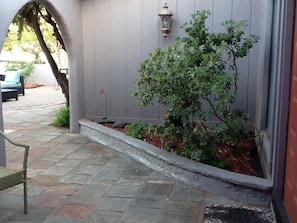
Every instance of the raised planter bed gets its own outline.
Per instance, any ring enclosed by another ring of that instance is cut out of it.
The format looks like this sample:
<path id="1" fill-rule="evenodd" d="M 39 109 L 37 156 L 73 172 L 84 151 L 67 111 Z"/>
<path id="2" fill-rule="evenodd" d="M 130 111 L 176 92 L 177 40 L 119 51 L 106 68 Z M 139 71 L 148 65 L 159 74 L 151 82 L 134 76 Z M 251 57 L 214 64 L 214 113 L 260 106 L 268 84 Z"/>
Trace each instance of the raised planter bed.
<path id="1" fill-rule="evenodd" d="M 256 204 L 267 204 L 271 201 L 272 180 L 235 173 L 184 158 L 160 149 L 145 142 L 128 136 L 124 134 L 89 120 L 84 119 L 79 121 L 80 125 L 80 133 L 99 143 L 100 143 L 125 154 L 149 167 L 162 173 L 167 176 L 186 184 L 194 186 L 213 193 L 226 196 L 230 198 Z"/>

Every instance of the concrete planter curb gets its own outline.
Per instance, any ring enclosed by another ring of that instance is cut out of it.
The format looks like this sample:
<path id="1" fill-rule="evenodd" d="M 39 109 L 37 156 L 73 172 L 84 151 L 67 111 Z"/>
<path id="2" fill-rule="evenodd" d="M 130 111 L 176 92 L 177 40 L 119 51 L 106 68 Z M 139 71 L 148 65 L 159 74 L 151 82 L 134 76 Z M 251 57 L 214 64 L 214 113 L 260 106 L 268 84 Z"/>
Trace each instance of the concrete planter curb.
<path id="1" fill-rule="evenodd" d="M 240 200 L 251 203 L 260 204 L 265 204 L 269 203 L 271 199 L 272 181 L 267 179 L 235 173 L 208 165 L 197 162 L 174 154 L 158 148 L 141 140 L 130 137 L 120 132 L 91 121 L 83 119 L 79 121 L 80 127 L 80 133 L 95 141 L 125 154 L 149 167 L 185 184 L 194 186 L 213 193 L 223 195 L 236 200 Z"/>

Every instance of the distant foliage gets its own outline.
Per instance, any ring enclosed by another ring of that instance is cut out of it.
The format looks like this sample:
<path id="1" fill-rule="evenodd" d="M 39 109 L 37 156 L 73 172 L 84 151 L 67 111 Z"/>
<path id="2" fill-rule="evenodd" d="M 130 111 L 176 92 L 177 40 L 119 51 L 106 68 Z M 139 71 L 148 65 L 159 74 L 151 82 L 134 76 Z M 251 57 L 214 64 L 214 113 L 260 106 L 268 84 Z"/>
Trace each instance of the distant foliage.
<path id="1" fill-rule="evenodd" d="M 212 149 L 216 143 L 222 143 L 237 147 L 239 146 L 243 139 L 247 137 L 247 131 L 245 127 L 245 123 L 248 119 L 248 114 L 235 106 L 238 89 L 237 83 L 240 75 L 237 65 L 237 59 L 247 56 L 250 50 L 260 37 L 253 35 L 248 35 L 245 33 L 248 25 L 246 21 L 237 22 L 232 20 L 226 21 L 223 24 L 225 31 L 220 33 L 210 33 L 209 29 L 206 25 L 206 20 L 210 14 L 208 11 L 202 11 L 194 14 L 191 20 L 182 26 L 187 35 L 183 38 L 177 38 L 175 42 L 163 50 L 159 48 L 154 52 L 149 54 L 149 58 L 140 63 L 139 71 L 140 75 L 135 82 L 137 89 L 132 93 L 136 98 L 136 104 L 140 106 L 146 106 L 153 103 L 155 98 L 170 109 L 169 119 L 174 119 L 179 121 L 179 126 L 165 119 L 167 127 L 164 129 L 171 134 L 176 131 L 175 135 L 182 138 L 184 143 L 184 155 L 195 160 L 208 160 L 212 155 Z M 208 126 L 209 120 L 216 120 L 219 122 L 214 126 Z"/>
<path id="2" fill-rule="evenodd" d="M 35 67 L 34 63 L 30 62 L 22 61 L 13 61 L 15 62 L 10 62 L 5 65 L 6 72 L 7 71 L 20 71 L 21 75 L 25 77 L 25 78 L 30 76 L 33 72 L 35 68 Z"/>

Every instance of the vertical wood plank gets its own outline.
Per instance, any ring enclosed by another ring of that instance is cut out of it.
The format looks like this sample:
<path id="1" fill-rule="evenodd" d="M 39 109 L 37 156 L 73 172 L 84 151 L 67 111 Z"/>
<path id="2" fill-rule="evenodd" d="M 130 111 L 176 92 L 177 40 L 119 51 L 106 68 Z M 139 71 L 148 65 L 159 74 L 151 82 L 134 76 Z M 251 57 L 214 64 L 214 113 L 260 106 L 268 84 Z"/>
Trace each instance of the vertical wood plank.
<path id="1" fill-rule="evenodd" d="M 110 8 L 110 14 L 111 22 L 110 26 L 111 32 L 110 40 L 111 46 L 110 53 L 111 51 L 111 64 L 109 78 L 110 84 L 110 88 L 111 92 L 109 92 L 110 96 L 108 99 L 117 103 L 111 103 L 110 115 L 116 117 L 123 116 L 125 112 L 126 100 L 125 94 L 126 90 L 125 75 L 125 44 L 127 39 L 126 28 L 126 0 L 121 1 L 115 0 L 110 0 L 111 3 Z"/>
<path id="2" fill-rule="evenodd" d="M 91 104 L 95 104 L 97 111 L 98 111 L 97 116 L 100 116 L 100 121 L 103 121 L 101 117 L 109 116 L 106 113 L 106 105 L 107 107 L 107 113 L 109 113 L 111 109 L 111 102 L 110 98 L 111 92 L 109 80 L 110 76 L 110 54 L 111 50 L 110 39 L 111 32 L 110 27 L 110 0 L 103 0 L 101 1 L 96 1 L 94 6 L 95 10 L 95 20 L 96 22 L 94 28 L 95 32 L 95 36 L 93 41 L 94 47 L 96 51 L 94 59 L 95 59 L 95 69 L 93 75 L 95 76 L 96 90 L 93 94 L 93 99 Z M 105 96 L 99 96 L 100 89 L 104 89 L 107 99 L 105 103 Z M 87 61 L 90 58 L 86 58 Z"/>
<path id="3" fill-rule="evenodd" d="M 158 41 L 161 36 L 159 20 L 159 16 L 156 14 L 158 14 L 160 9 L 159 6 L 159 0 L 147 1 L 149 0 L 142 0 L 143 4 L 142 11 L 142 50 L 141 48 L 142 54 L 142 60 L 146 58 L 147 58 L 149 53 L 154 51 L 159 45 L 158 46 Z M 158 108 L 155 106 L 149 106 L 147 107 L 142 109 L 142 114 L 141 118 L 146 119 L 150 119 L 158 116 Z"/>
<path id="4" fill-rule="evenodd" d="M 257 100 L 255 100 L 258 96 L 259 92 L 254 91 L 258 84 L 258 76 L 264 74 L 257 71 L 264 71 L 265 61 L 269 59 L 266 58 L 268 53 L 265 49 L 267 38 L 270 38 L 270 35 L 266 31 L 271 29 L 267 29 L 267 20 L 269 16 L 268 13 L 268 0 L 259 1 L 253 0 L 251 3 L 251 10 L 250 31 L 251 33 L 260 36 L 260 40 L 254 46 L 251 50 L 249 60 L 249 72 L 248 88 L 247 111 L 251 115 L 252 120 L 250 121 L 255 121 Z"/>
<path id="5" fill-rule="evenodd" d="M 141 109 L 135 106 L 135 101 L 134 97 L 130 93 L 130 91 L 135 89 L 134 81 L 139 77 L 137 70 L 139 66 L 140 60 L 141 62 L 142 32 L 142 1 L 138 0 L 129 0 L 127 3 L 127 36 L 126 53 L 125 51 L 126 57 L 126 87 L 127 85 L 126 94 L 127 100 L 126 107 L 127 105 L 126 112 L 126 116 L 131 119 L 141 116 Z"/>
<path id="6" fill-rule="evenodd" d="M 93 98 L 96 88 L 95 76 L 93 71 L 95 70 L 95 47 L 93 47 L 95 35 L 95 31 L 93 28 L 96 22 L 94 18 L 93 7 L 94 9 L 94 1 L 84 1 L 82 5 L 83 7 L 83 14 L 85 15 L 83 21 L 83 33 L 89 35 L 84 35 L 84 58 L 90 58 L 84 62 L 85 66 L 85 89 L 89 89 L 89 90 L 85 92 L 85 100 L 86 102 L 88 98 Z M 88 104 L 85 109 L 86 109 L 86 113 L 90 116 L 95 116 L 98 111 L 96 111 L 96 106 L 93 102 L 93 104 Z"/>
<path id="7" fill-rule="evenodd" d="M 92 103 L 86 102 L 86 112 L 88 117 L 96 116 L 101 117 L 105 116 L 105 112 L 104 97 L 99 96 L 100 89 L 103 88 L 107 94 L 108 110 L 108 116 L 112 118 L 124 118 L 131 119 L 135 118 L 152 119 L 163 118 L 163 114 L 166 109 L 158 103 L 154 106 L 149 106 L 142 111 L 138 108 L 134 106 L 134 99 L 129 92 L 135 88 L 133 81 L 138 77 L 137 69 L 141 61 L 148 57 L 148 53 L 153 51 L 158 47 L 164 48 L 168 44 L 173 42 L 177 36 L 183 36 L 184 32 L 180 27 L 184 22 L 189 21 L 191 15 L 198 10 L 210 10 L 212 14 L 207 21 L 210 31 L 219 32 L 224 30 L 221 24 L 225 20 L 233 18 L 237 20 L 245 19 L 249 20 L 251 32 L 257 34 L 257 31 L 263 32 L 263 28 L 267 25 L 259 22 L 263 20 L 263 7 L 267 6 L 267 1 L 245 0 L 187 0 L 183 1 L 175 0 L 171 0 L 167 1 L 170 10 L 174 13 L 172 31 L 166 40 L 164 40 L 160 31 L 160 22 L 157 14 L 162 8 L 165 2 L 164 0 L 125 0 L 121 1 L 115 0 L 105 0 L 95 1 L 89 0 L 83 2 L 85 61 L 85 71 L 86 101 L 91 99 Z M 259 50 L 265 50 L 260 47 L 252 50 L 250 59 L 244 58 L 240 63 L 240 73 L 241 71 L 239 104 L 243 105 L 248 111 L 254 113 L 256 92 L 254 91 L 256 83 L 257 67 L 260 66 L 258 61 Z"/>
<path id="8" fill-rule="evenodd" d="M 195 12 L 198 11 L 206 10 L 210 11 L 211 14 L 209 18 L 207 19 L 206 24 L 209 28 L 210 31 L 213 31 L 213 16 L 214 4 L 214 0 L 207 0 L 209 1 L 201 0 L 195 0 Z"/>
<path id="9" fill-rule="evenodd" d="M 215 32 L 222 32 L 224 31 L 224 27 L 222 27 L 222 23 L 227 20 L 230 19 L 231 19 L 232 13 L 232 0 L 214 0 L 214 5 L 212 14 L 213 20 L 213 27 L 212 31 Z"/>
<path id="10" fill-rule="evenodd" d="M 238 95 L 237 106 L 239 106 L 246 111 L 247 111 L 248 103 L 247 105 L 249 95 L 248 88 L 250 76 L 249 63 L 250 55 L 247 56 L 243 58 L 238 58 L 237 63 L 238 69 L 240 73 L 238 82 L 238 86 L 240 86 L 240 88 L 238 88 Z M 246 31 L 246 35 L 247 37 L 250 33 L 251 26 L 250 22 L 251 16 L 251 3 L 253 3 L 249 0 L 233 0 L 232 11 L 231 19 L 235 20 L 237 22 L 244 20 L 248 22 L 249 25 Z"/>

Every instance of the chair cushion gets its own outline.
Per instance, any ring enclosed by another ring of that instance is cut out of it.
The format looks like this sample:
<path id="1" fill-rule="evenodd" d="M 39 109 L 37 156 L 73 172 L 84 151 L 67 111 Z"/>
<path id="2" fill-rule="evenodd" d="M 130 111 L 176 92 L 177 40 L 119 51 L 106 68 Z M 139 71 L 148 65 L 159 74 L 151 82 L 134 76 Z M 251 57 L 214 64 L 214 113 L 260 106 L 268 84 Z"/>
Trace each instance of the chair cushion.
<path id="1" fill-rule="evenodd" d="M 19 82 L 20 83 L 13 82 L 1 81 L 1 88 L 14 88 L 21 87 L 21 83 Z"/>
<path id="2" fill-rule="evenodd" d="M 24 170 L 16 170 L 3 167 L 0 167 L 0 190 L 2 190 L 10 187 L 24 182 Z"/>
<path id="3" fill-rule="evenodd" d="M 5 80 L 3 81 L 7 82 L 11 82 L 18 83 L 20 82 L 20 72 L 18 71 L 6 71 L 5 76 Z"/>

